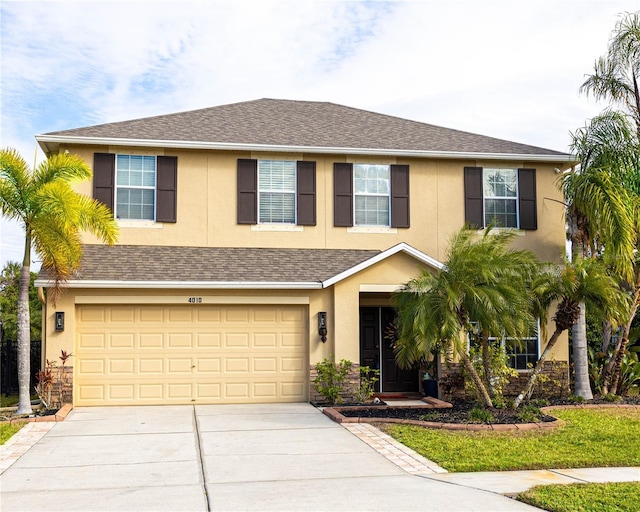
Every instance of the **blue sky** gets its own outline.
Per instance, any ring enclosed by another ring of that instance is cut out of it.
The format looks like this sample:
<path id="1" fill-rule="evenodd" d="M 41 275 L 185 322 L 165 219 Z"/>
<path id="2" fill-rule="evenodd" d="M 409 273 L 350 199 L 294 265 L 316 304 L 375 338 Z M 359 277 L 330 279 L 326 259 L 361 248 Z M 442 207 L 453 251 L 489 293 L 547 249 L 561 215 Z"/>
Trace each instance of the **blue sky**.
<path id="1" fill-rule="evenodd" d="M 571 134 L 605 106 L 578 94 L 578 89 L 597 58 L 606 51 L 608 37 L 621 13 L 640 10 L 640 0 L 559 0 L 481 1 L 474 0 L 354 1 L 207 0 L 199 1 L 5 1 L 0 2 L 1 112 L 1 147 L 16 147 L 29 163 L 37 150 L 34 135 L 59 130 L 268 97 L 332 102 L 567 152 Z M 0 220 L 0 264 L 21 260 L 22 248 L 20 226 Z"/>

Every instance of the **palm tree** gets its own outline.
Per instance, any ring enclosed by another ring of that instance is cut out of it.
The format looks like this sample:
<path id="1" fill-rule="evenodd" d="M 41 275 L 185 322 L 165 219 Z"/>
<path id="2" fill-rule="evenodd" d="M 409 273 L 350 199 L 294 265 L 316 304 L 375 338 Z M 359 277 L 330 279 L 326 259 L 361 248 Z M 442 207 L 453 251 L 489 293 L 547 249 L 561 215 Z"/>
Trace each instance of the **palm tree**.
<path id="1" fill-rule="evenodd" d="M 33 171 L 15 149 L 0 149 L 0 213 L 7 218 L 19 221 L 24 229 L 25 235 L 24 255 L 21 269 L 18 304 L 18 358 L 19 392 L 18 414 L 28 414 L 32 412 L 30 401 L 30 364 L 29 360 L 30 346 L 30 320 L 28 291 L 29 287 L 31 252 L 33 247 L 42 262 L 42 269 L 50 275 L 53 282 L 52 297 L 55 301 L 66 279 L 79 267 L 81 255 L 81 231 L 87 230 L 93 233 L 102 241 L 111 244 L 117 240 L 118 227 L 109 208 L 89 197 L 75 192 L 71 186 L 72 181 L 85 180 L 91 178 L 91 170 L 83 160 L 76 155 L 62 154 L 49 157 Z"/>
<path id="2" fill-rule="evenodd" d="M 607 111 L 591 120 L 589 125 L 572 134 L 572 151 L 581 162 L 579 169 L 561 176 L 560 181 L 567 203 L 567 222 L 573 257 L 603 257 L 624 282 L 628 282 L 634 275 L 634 251 L 636 247 L 638 233 L 636 220 L 638 201 L 629 185 L 631 178 L 637 171 L 639 153 L 634 131 L 631 127 L 626 116 L 614 111 Z M 573 349 L 575 369 L 575 394 L 586 399 L 593 399 L 589 381 L 585 310 L 584 303 L 580 303 L 580 314 L 572 329 Z"/>
<path id="3" fill-rule="evenodd" d="M 610 40 L 607 54 L 596 61 L 593 74 L 589 75 L 579 90 L 587 94 L 593 94 L 595 98 L 607 100 L 622 109 L 621 116 L 632 122 L 635 126 L 634 133 L 626 140 L 631 140 L 635 148 L 635 165 L 631 167 L 636 172 L 627 172 L 626 187 L 633 192 L 636 200 L 632 202 L 636 224 L 636 250 L 640 231 L 640 214 L 638 213 L 640 192 L 640 152 L 638 148 L 640 144 L 640 87 L 638 82 L 640 78 L 640 13 L 627 13 L 618 20 Z M 613 356 L 605 367 L 603 393 L 611 391 L 615 394 L 619 373 L 620 364 L 625 351 L 631 324 L 640 304 L 640 272 L 637 259 L 633 257 L 630 261 L 636 265 L 634 271 L 627 274 L 625 281 L 634 299 L 630 307 L 631 314 L 613 351 Z M 610 142 L 608 137 L 603 146 L 607 147 Z M 612 140 L 619 139 L 614 132 Z M 597 151 L 597 147 L 592 144 L 591 148 Z M 604 131 L 606 138 L 611 135 Z M 624 150 L 620 155 L 625 155 Z M 609 390 L 610 380 L 612 385 Z"/>
<path id="4" fill-rule="evenodd" d="M 627 13 L 619 19 L 612 34 L 609 45 L 607 55 L 599 58 L 594 65 L 594 74 L 588 75 L 579 92 L 594 95 L 596 99 L 605 99 L 621 106 L 627 115 L 631 116 L 635 123 L 638 136 L 640 137 L 640 88 L 638 82 L 640 78 L 640 13 Z"/>
<path id="5" fill-rule="evenodd" d="M 605 265 L 598 259 L 577 257 L 572 263 L 566 262 L 564 266 L 548 265 L 533 280 L 531 289 L 535 313 L 540 319 L 543 326 L 547 324 L 547 313 L 553 303 L 557 303 L 556 312 L 553 318 L 556 326 L 532 372 L 524 388 L 514 401 L 513 408 L 517 408 L 525 397 L 529 396 L 546 360 L 562 332 L 571 328 L 579 321 L 583 302 L 590 310 L 600 312 L 608 318 L 619 319 L 625 315 L 628 307 L 628 295 L 621 291 L 616 281 L 607 273 Z"/>
<path id="6" fill-rule="evenodd" d="M 436 274 L 426 269 L 417 277 L 406 283 L 402 290 L 394 295 L 394 304 L 398 310 L 399 336 L 396 342 L 396 360 L 401 367 L 407 367 L 436 350 L 453 351 L 460 358 L 485 406 L 492 407 L 492 401 L 487 384 L 491 377 L 486 375 L 484 382 L 476 370 L 469 355 L 466 335 L 473 330 L 516 338 L 527 336 L 535 323 L 528 304 L 527 283 L 533 274 L 537 263 L 532 253 L 507 248 L 515 235 L 512 231 L 493 232 L 490 225 L 479 238 L 474 231 L 465 228 L 453 236 L 444 268 Z"/>

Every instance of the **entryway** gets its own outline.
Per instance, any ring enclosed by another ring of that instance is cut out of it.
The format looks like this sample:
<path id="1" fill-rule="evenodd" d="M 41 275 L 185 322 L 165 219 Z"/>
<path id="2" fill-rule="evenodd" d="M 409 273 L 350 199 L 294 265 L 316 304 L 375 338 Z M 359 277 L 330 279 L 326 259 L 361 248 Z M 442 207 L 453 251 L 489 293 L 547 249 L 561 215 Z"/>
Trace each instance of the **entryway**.
<path id="1" fill-rule="evenodd" d="M 360 307 L 360 365 L 380 370 L 380 380 L 377 386 L 377 392 L 398 393 L 396 392 L 414 393 L 419 391 L 419 380 L 417 368 L 405 370 L 398 367 L 395 360 L 393 349 L 397 327 L 395 321 L 395 310 L 390 307 Z"/>

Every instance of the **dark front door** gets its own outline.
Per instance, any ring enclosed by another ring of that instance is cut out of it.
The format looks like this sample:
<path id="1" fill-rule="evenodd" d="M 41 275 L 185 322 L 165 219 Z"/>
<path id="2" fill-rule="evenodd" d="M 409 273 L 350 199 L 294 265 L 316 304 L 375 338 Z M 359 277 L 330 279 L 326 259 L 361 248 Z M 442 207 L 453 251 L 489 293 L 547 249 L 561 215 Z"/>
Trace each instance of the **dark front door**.
<path id="1" fill-rule="evenodd" d="M 402 370 L 396 364 L 393 349 L 395 329 L 394 325 L 395 313 L 392 308 L 384 307 L 360 307 L 360 365 L 381 370 L 380 380 L 377 391 L 386 392 L 418 392 L 418 369 Z"/>

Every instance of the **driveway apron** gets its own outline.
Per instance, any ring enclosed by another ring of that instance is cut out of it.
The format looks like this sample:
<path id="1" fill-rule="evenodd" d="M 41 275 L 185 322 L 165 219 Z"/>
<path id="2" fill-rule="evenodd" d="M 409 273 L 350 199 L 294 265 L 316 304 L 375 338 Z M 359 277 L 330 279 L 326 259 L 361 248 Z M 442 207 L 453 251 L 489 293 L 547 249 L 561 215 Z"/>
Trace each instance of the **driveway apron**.
<path id="1" fill-rule="evenodd" d="M 139 511 L 276 510 L 381 510 L 480 511 L 537 510 L 503 496 L 406 473 L 344 428 L 333 422 L 310 404 L 270 404 L 266 405 L 228 405 L 76 408 L 64 422 L 56 424 L 50 431 L 0 477 L 0 507 L 3 512 L 22 510 L 133 510 Z"/>

